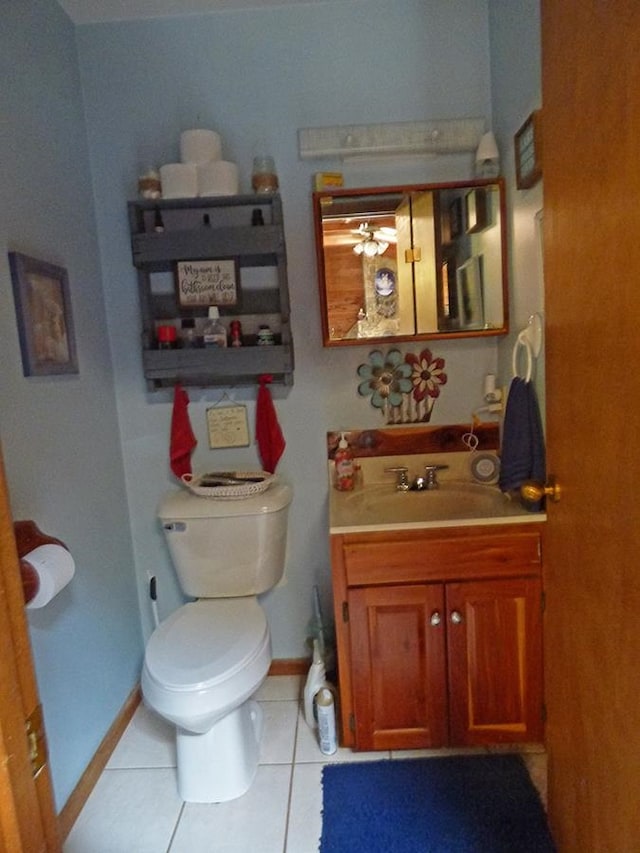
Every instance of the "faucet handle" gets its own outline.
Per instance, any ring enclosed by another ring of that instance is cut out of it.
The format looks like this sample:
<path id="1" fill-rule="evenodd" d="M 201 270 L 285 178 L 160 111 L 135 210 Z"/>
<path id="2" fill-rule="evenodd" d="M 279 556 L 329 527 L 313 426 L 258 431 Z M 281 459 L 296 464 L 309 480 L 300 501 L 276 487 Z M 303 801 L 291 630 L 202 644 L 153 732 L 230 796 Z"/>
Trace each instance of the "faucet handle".
<path id="1" fill-rule="evenodd" d="M 400 491 L 406 491 L 409 489 L 408 468 L 407 466 L 394 466 L 385 469 L 385 472 L 392 473 L 396 473 L 396 489 Z"/>
<path id="2" fill-rule="evenodd" d="M 428 489 L 434 489 L 438 487 L 437 472 L 441 470 L 445 470 L 449 468 L 449 465 L 435 464 L 426 465 L 424 469 L 427 482 L 426 487 Z"/>

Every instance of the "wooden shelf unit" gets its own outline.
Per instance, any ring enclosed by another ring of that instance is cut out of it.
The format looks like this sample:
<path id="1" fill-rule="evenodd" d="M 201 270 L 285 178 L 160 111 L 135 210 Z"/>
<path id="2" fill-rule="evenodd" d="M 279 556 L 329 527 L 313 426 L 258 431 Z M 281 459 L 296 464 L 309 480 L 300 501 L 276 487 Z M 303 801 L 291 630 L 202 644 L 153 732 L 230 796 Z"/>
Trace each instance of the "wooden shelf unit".
<path id="1" fill-rule="evenodd" d="M 293 383 L 294 356 L 291 333 L 286 253 L 281 198 L 276 194 L 262 194 L 164 200 L 136 200 L 128 203 L 133 264 L 137 269 L 142 321 L 142 357 L 144 374 L 151 391 L 180 384 L 200 387 L 254 385 L 262 374 L 270 374 L 274 383 L 289 385 Z M 176 322 L 186 318 L 206 318 L 207 306 L 181 306 L 175 288 L 154 287 L 154 276 L 169 273 L 174 275 L 179 261 L 233 260 L 237 268 L 237 304 L 220 306 L 220 316 L 224 324 L 235 318 L 243 323 L 245 345 L 237 348 L 161 349 L 156 348 L 156 324 L 161 321 Z M 263 316 L 267 322 L 275 322 L 276 346 L 256 346 L 256 332 L 251 330 Z M 252 225 L 252 212 L 260 209 L 264 225 Z M 165 229 L 158 233 L 153 226 L 158 211 Z M 257 286 L 252 282 L 263 270 L 265 281 Z"/>

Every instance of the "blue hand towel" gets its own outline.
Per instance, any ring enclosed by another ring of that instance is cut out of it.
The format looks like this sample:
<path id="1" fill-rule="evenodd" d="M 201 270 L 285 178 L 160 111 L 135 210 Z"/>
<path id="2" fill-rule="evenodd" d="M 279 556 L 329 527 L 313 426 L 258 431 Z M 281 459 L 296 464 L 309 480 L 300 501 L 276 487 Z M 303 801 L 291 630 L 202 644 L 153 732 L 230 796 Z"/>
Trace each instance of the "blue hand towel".
<path id="1" fill-rule="evenodd" d="M 533 480 L 544 483 L 546 478 L 546 465 L 544 439 L 537 397 L 532 383 L 517 377 L 512 380 L 507 401 L 503 429 L 501 456 L 501 468 L 499 482 L 500 489 L 505 492 L 519 488 L 526 480 Z M 528 505 L 530 509 L 540 509 L 540 503 L 534 506 Z"/>

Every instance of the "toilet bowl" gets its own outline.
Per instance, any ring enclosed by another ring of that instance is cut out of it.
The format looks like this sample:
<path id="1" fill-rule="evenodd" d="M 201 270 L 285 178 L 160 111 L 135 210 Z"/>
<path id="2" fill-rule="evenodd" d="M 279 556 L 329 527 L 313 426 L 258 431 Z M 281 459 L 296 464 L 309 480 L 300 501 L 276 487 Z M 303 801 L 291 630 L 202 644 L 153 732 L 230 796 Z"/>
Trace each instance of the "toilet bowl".
<path id="1" fill-rule="evenodd" d="M 251 698 L 267 676 L 272 657 L 268 622 L 256 596 L 277 584 L 284 570 L 287 514 L 292 492 L 288 487 L 277 484 L 262 495 L 243 500 L 225 502 L 173 491 L 160 502 L 159 514 L 182 589 L 198 599 L 179 608 L 156 628 L 146 647 L 141 681 L 144 704 L 176 726 L 177 774 L 178 792 L 184 801 L 199 803 L 223 802 L 237 798 L 248 790 L 257 772 L 262 724 L 261 707 Z"/>
<path id="2" fill-rule="evenodd" d="M 180 796 L 189 802 L 221 802 L 240 796 L 250 786 L 257 768 L 261 719 L 257 703 L 248 701 L 266 678 L 271 659 L 270 638 L 265 614 L 254 597 L 238 599 L 202 600 L 182 606 L 155 630 L 147 646 L 142 675 L 142 688 L 145 704 L 177 727 L 178 785 Z"/>

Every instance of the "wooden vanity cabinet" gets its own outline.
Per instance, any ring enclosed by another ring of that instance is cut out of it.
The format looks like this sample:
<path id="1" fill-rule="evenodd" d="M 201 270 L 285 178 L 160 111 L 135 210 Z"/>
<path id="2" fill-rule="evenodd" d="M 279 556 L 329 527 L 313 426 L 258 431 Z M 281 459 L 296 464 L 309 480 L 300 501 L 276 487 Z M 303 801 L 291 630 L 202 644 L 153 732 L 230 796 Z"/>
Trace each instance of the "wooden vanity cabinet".
<path id="1" fill-rule="evenodd" d="M 332 535 L 332 560 L 341 706 L 342 744 L 360 750 L 429 748 L 541 741 L 543 728 L 540 530 L 529 523 L 520 525 L 418 530 Z"/>

